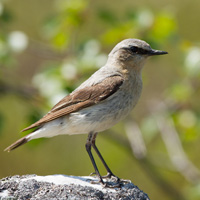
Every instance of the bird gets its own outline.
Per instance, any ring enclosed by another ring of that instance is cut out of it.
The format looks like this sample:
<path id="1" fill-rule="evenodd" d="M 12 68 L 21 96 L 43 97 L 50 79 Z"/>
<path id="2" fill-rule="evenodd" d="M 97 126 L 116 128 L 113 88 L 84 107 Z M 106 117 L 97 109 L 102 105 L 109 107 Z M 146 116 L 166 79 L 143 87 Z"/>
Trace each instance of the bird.
<path id="1" fill-rule="evenodd" d="M 36 138 L 49 137 L 66 134 L 68 135 L 83 134 L 88 134 L 85 147 L 93 166 L 99 183 L 106 187 L 112 186 L 106 182 L 106 178 L 116 178 L 116 183 L 120 183 L 121 179 L 116 176 L 107 165 L 96 145 L 96 140 L 97 134 L 110 128 L 126 117 L 136 105 L 141 95 L 143 82 L 141 74 L 144 64 L 148 57 L 167 54 L 169 52 L 152 49 L 150 45 L 143 40 L 130 38 L 123 40 L 116 45 L 109 54 L 106 64 L 99 69 L 84 82 L 79 87 L 59 101 L 46 115 L 36 122 L 21 131 L 33 130 L 31 133 L 18 140 L 6 148 L 5 151 L 11 152 L 10 151 Z M 103 164 L 107 172 L 107 175 L 101 176 L 92 153 L 92 147 Z"/>

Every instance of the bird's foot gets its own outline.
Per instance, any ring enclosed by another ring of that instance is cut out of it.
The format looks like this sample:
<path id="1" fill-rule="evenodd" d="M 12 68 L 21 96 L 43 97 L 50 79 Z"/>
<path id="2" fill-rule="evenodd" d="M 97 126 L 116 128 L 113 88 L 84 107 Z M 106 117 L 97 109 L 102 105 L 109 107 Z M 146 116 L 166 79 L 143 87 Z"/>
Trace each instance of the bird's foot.
<path id="1" fill-rule="evenodd" d="M 108 172 L 107 175 L 101 177 L 104 179 L 109 179 L 117 183 L 125 183 L 123 184 L 131 183 L 131 181 L 129 180 L 122 179 L 118 177 L 112 173 Z"/>
<path id="2" fill-rule="evenodd" d="M 116 176 L 112 173 L 108 172 L 106 175 L 102 176 L 101 175 L 101 179 L 105 179 L 110 181 L 119 182 L 120 180 L 120 178 Z M 99 176 L 95 173 L 97 172 L 94 172 L 89 175 L 91 176 L 97 176 L 97 177 Z"/>
<path id="3" fill-rule="evenodd" d="M 122 185 L 121 184 L 116 182 L 112 182 L 108 181 L 108 182 L 103 181 L 103 179 L 98 179 L 100 180 L 90 180 L 90 183 L 93 184 L 101 184 L 103 188 L 120 188 Z"/>
<path id="4" fill-rule="evenodd" d="M 116 176 L 112 173 L 108 172 L 107 175 L 101 177 L 104 179 L 111 179 L 113 181 L 118 183 L 119 181 L 120 183 L 120 178 Z"/>
<path id="5" fill-rule="evenodd" d="M 126 184 L 131 183 L 131 181 L 129 180 L 120 179 L 120 178 L 116 176 L 112 173 L 109 173 L 108 171 L 107 175 L 99 177 L 97 176 L 99 179 L 100 180 L 91 180 L 90 183 L 95 184 L 100 184 L 105 188 L 119 188 Z M 96 173 L 94 172 L 90 174 L 90 176 L 92 175 L 96 175 Z M 106 179 L 106 181 L 103 180 Z"/>

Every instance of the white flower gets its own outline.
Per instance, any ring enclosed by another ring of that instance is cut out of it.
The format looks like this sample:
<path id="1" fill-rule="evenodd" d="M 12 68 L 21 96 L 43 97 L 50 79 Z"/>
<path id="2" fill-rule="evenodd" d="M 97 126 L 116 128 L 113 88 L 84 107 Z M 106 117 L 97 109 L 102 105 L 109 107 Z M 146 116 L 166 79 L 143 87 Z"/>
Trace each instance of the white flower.
<path id="1" fill-rule="evenodd" d="M 152 12 L 148 10 L 144 10 L 140 12 L 138 16 L 138 21 L 139 25 L 141 25 L 143 27 L 149 27 L 153 24 L 154 20 L 154 16 Z"/>
<path id="2" fill-rule="evenodd" d="M 189 51 L 186 57 L 185 61 L 185 65 L 187 69 L 190 73 L 195 73 L 200 70 L 200 48 L 196 47 L 192 47 Z"/>
<path id="3" fill-rule="evenodd" d="M 14 31 L 10 33 L 8 37 L 8 43 L 12 50 L 16 52 L 21 52 L 21 51 L 25 50 L 28 45 L 28 38 L 23 32 L 19 31 Z"/>
<path id="4" fill-rule="evenodd" d="M 65 79 L 69 80 L 73 80 L 76 76 L 77 74 L 77 70 L 75 66 L 73 64 L 69 63 L 64 63 L 61 68 L 61 73 Z"/>

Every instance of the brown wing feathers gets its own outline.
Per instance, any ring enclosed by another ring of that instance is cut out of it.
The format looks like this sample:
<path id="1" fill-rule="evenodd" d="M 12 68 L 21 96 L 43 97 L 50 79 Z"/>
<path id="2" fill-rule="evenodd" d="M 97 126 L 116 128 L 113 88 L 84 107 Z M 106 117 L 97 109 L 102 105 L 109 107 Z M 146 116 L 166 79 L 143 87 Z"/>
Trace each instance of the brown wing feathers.
<path id="1" fill-rule="evenodd" d="M 124 79 L 120 76 L 113 76 L 107 78 L 103 81 L 95 85 L 78 90 L 72 93 L 65 97 L 52 108 L 50 112 L 38 121 L 30 126 L 21 131 L 25 131 L 32 128 L 37 127 L 43 124 L 44 123 L 51 121 L 60 117 L 80 110 L 89 106 L 96 104 L 101 101 L 104 100 L 110 96 L 117 91 L 122 84 Z"/>
<path id="2" fill-rule="evenodd" d="M 23 136 L 25 137 L 21 138 L 14 143 L 12 144 L 3 151 L 7 151 L 10 152 L 10 151 L 15 149 L 20 146 L 28 142 L 27 138 L 26 137 L 28 136 Z"/>

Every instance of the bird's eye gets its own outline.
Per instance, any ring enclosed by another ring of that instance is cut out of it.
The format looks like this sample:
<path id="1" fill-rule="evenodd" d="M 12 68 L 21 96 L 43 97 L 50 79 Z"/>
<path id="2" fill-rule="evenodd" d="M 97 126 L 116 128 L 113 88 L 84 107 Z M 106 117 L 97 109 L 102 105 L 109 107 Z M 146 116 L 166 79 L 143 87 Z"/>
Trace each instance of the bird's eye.
<path id="1" fill-rule="evenodd" d="M 135 46 L 131 46 L 130 49 L 133 53 L 138 53 L 139 49 L 139 48 Z"/>
<path id="2" fill-rule="evenodd" d="M 140 48 L 136 46 L 131 46 L 130 49 L 131 52 L 136 54 L 145 55 L 143 54 L 148 54 L 148 50 L 146 50 L 142 48 Z"/>

